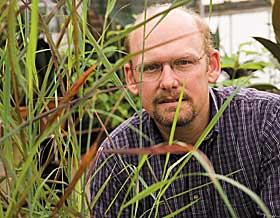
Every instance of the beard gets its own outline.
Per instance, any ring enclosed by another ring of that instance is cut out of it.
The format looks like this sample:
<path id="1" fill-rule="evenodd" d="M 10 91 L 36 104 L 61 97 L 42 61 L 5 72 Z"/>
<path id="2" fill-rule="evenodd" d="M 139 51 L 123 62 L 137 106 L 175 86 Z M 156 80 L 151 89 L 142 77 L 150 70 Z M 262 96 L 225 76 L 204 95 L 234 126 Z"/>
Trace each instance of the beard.
<path id="1" fill-rule="evenodd" d="M 177 101 L 178 103 L 179 99 L 180 93 L 169 93 L 168 95 L 164 94 L 160 94 L 156 97 L 153 100 L 153 117 L 156 122 L 161 125 L 168 128 L 171 128 L 172 126 L 176 111 L 176 107 L 172 107 L 166 108 L 163 110 L 161 107 L 161 103 L 165 102 L 165 99 L 169 96 L 175 96 L 171 98 L 178 100 Z M 192 123 L 192 121 L 196 118 L 197 114 L 197 112 L 194 106 L 193 101 L 188 95 L 184 94 L 177 121 L 176 126 L 181 127 L 187 126 Z"/>

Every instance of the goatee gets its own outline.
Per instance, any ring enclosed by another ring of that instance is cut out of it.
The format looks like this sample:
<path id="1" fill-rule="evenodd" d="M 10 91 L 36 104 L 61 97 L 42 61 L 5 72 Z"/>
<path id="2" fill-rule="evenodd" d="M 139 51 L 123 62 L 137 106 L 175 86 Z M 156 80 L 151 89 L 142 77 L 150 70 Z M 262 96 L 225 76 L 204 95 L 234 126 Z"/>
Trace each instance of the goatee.
<path id="1" fill-rule="evenodd" d="M 160 110 L 160 104 L 167 102 L 178 102 L 179 100 L 180 93 L 176 92 L 171 92 L 173 93 L 161 93 L 155 97 L 154 96 L 153 103 L 154 108 L 153 113 L 153 117 L 156 122 L 161 125 L 168 128 L 171 128 L 173 123 L 174 118 L 176 112 L 176 108 L 173 107 L 169 108 L 165 111 L 164 112 Z M 191 98 L 186 94 L 184 94 L 183 97 L 182 103 L 188 103 L 189 108 L 187 110 L 183 107 L 180 108 L 180 110 L 176 126 L 181 127 L 189 125 L 194 120 L 197 115 L 197 113 L 193 105 L 193 102 Z M 174 114 L 174 116 L 173 117 L 167 116 L 167 113 L 171 113 Z M 187 111 L 181 111 L 183 110 Z"/>

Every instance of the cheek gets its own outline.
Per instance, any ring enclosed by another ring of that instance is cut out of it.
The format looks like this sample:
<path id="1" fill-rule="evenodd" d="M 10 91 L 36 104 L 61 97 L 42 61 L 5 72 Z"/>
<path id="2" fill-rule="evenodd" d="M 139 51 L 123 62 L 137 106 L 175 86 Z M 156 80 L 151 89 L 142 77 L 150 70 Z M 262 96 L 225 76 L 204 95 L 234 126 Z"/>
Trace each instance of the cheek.
<path id="1" fill-rule="evenodd" d="M 151 108 L 153 100 L 153 99 L 156 93 L 155 87 L 151 85 L 146 84 L 142 86 L 142 103 L 144 108 L 146 109 Z"/>
<path id="2" fill-rule="evenodd" d="M 191 86 L 195 86 L 195 87 L 203 89 L 203 88 L 208 87 L 208 77 L 207 72 L 206 72 L 202 71 L 204 72 L 198 73 L 189 78 L 189 80 L 186 84 Z"/>
<path id="3" fill-rule="evenodd" d="M 192 97 L 194 101 L 203 101 L 204 97 L 208 95 L 208 78 L 207 78 L 204 76 L 196 76 L 198 77 L 193 77 L 186 81 L 186 88 L 187 94 L 188 94 Z"/>

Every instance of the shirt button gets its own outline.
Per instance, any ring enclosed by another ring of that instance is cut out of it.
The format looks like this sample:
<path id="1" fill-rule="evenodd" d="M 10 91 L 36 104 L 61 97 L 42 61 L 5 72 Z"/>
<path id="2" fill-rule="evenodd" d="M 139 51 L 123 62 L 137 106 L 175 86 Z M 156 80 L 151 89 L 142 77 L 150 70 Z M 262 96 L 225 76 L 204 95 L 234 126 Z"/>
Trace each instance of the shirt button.
<path id="1" fill-rule="evenodd" d="M 194 162 L 196 161 L 196 158 L 194 156 L 190 159 Z"/>
<path id="2" fill-rule="evenodd" d="M 194 195 L 193 196 L 193 200 L 196 200 L 200 198 L 201 197 L 197 194 L 196 194 Z"/>

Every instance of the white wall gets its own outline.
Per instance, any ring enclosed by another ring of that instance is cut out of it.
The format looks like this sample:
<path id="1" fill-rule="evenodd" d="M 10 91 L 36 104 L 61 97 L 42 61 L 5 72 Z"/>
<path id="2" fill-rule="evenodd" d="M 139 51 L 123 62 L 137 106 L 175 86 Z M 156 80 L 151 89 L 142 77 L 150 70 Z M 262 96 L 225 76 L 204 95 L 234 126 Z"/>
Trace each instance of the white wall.
<path id="1" fill-rule="evenodd" d="M 218 16 L 214 16 L 206 18 L 212 31 L 216 33 L 216 29 L 219 25 L 220 40 L 220 44 L 221 48 L 220 51 L 222 55 L 226 54 L 230 56 L 232 54 L 237 52 L 239 48 L 239 45 L 243 43 L 252 42 L 252 44 L 241 47 L 249 51 L 255 51 L 265 55 L 255 55 L 258 60 L 274 63 L 278 67 L 275 69 L 271 68 L 267 68 L 263 71 L 258 71 L 254 74 L 258 77 L 250 81 L 256 83 L 272 83 L 280 88 L 280 66 L 277 61 L 268 57 L 271 57 L 270 53 L 263 54 L 264 47 L 252 37 L 255 36 L 266 38 L 271 40 L 275 42 L 275 37 L 272 26 L 271 21 L 271 8 L 264 8 L 257 11 L 253 11 L 249 13 L 244 13 L 229 15 Z M 251 57 L 244 54 L 240 61 L 244 62 Z"/>
<path id="2" fill-rule="evenodd" d="M 268 38 L 274 41 L 274 35 L 271 23 L 271 13 L 270 8 L 264 9 L 263 10 L 250 12 L 251 13 L 244 13 L 229 15 L 217 16 L 213 16 L 209 18 L 206 18 L 209 24 L 212 31 L 214 32 L 219 25 L 220 38 L 221 42 L 221 46 L 225 51 L 228 54 L 234 53 L 238 50 L 238 46 L 242 43 L 249 42 L 256 42 L 255 48 L 257 49 L 260 48 L 260 44 L 255 41 L 252 37 L 255 36 L 261 37 Z"/>

